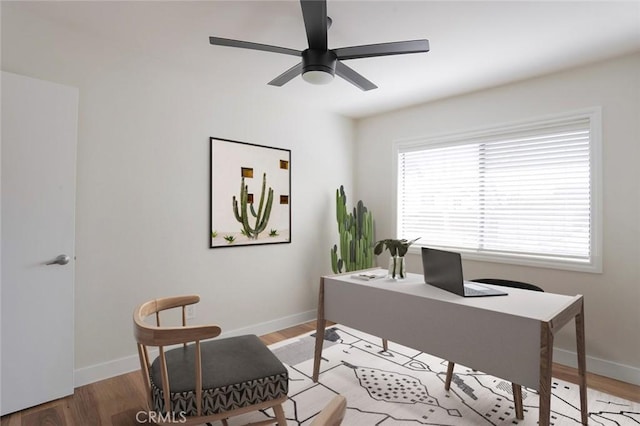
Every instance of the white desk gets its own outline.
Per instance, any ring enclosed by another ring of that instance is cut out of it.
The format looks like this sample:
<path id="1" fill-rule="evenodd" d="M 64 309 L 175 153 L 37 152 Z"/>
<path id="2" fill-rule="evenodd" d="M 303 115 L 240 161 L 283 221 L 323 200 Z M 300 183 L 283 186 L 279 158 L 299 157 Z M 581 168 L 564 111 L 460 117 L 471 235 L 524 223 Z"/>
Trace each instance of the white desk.
<path id="1" fill-rule="evenodd" d="M 583 299 L 581 295 L 573 297 L 562 295 L 508 288 L 508 296 L 465 298 L 425 284 L 422 275 L 409 274 L 405 280 L 393 281 L 384 279 L 365 281 L 351 278 L 353 271 L 346 274 L 321 277 L 319 290 L 318 315 L 313 377 L 316 382 L 319 374 L 323 338 L 327 320 L 337 322 L 403 345 L 494 375 L 518 384 L 538 390 L 540 395 L 539 425 L 549 426 L 551 386 L 551 371 L 554 334 L 574 317 L 576 327 L 582 423 L 587 425 L 586 380 Z"/>

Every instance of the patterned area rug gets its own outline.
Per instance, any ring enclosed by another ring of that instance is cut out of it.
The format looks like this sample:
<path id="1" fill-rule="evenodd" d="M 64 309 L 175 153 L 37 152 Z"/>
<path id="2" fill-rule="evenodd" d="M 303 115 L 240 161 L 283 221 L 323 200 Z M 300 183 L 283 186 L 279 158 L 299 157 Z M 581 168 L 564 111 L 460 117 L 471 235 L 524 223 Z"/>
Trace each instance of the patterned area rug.
<path id="1" fill-rule="evenodd" d="M 348 403 L 344 426 L 411 425 L 464 426 L 471 425 L 538 425 L 538 396 L 536 391 L 523 388 L 524 420 L 516 420 L 510 383 L 498 378 L 457 365 L 450 392 L 443 390 L 447 363 L 441 359 L 389 342 L 389 352 L 382 351 L 381 339 L 337 324 L 326 332 L 319 384 L 312 381 L 314 338 L 310 335 L 288 340 L 272 346 L 272 351 L 288 366 L 290 377 L 289 401 L 284 407 L 289 426 L 310 424 L 313 418 L 335 394 L 340 393 L 346 396 Z M 640 425 L 640 404 L 588 389 L 589 425 L 604 425 L 609 426 Z M 551 425 L 580 425 L 579 396 L 578 386 L 553 378 L 552 414 Z M 230 425 L 239 425 L 274 414 L 269 412 L 238 417 L 229 421 Z"/>

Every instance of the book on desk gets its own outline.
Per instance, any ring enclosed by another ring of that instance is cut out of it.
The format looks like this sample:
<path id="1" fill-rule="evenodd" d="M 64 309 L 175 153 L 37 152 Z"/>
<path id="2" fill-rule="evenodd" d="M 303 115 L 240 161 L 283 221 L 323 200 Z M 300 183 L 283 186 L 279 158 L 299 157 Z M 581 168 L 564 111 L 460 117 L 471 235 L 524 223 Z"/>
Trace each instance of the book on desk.
<path id="1" fill-rule="evenodd" d="M 363 272 L 351 275 L 351 278 L 367 281 L 379 279 L 384 278 L 389 274 L 386 270 L 381 270 L 379 271 L 373 271 Z"/>

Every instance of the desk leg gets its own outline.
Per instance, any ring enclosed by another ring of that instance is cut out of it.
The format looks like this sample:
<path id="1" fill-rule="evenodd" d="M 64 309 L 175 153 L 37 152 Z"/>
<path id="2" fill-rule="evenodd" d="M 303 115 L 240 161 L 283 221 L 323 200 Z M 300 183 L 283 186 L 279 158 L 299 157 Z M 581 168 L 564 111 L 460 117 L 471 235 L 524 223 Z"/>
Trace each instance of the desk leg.
<path id="1" fill-rule="evenodd" d="M 514 401 L 514 405 L 516 413 L 516 418 L 520 420 L 524 420 L 524 414 L 522 398 L 522 390 L 521 385 L 515 384 L 517 383 L 512 383 L 512 392 Z"/>
<path id="2" fill-rule="evenodd" d="M 312 378 L 313 382 L 318 382 L 320 367 L 326 322 L 324 311 L 324 281 L 321 277 L 319 288 L 319 292 L 317 314 L 317 320 L 316 335 L 314 357 L 314 361 Z"/>
<path id="3" fill-rule="evenodd" d="M 583 425 L 588 425 L 588 419 L 587 394 L 586 371 L 586 353 L 584 321 L 584 302 L 582 302 L 579 313 L 575 316 L 576 332 L 577 356 L 578 366 L 580 394 L 581 420 Z"/>
<path id="4" fill-rule="evenodd" d="M 549 426 L 550 422 L 551 385 L 552 377 L 552 365 L 553 343 L 554 337 L 548 322 L 541 322 L 540 356 L 539 393 L 539 426 Z"/>

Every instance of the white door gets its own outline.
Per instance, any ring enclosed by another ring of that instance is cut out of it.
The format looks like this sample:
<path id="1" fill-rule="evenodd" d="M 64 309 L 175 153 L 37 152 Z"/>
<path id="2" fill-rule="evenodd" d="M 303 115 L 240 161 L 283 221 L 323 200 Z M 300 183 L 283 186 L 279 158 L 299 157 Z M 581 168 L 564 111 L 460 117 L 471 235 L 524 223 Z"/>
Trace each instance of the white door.
<path id="1" fill-rule="evenodd" d="M 10 413 L 73 393 L 74 347 L 74 285 L 75 185 L 78 103 L 78 89 L 3 72 L 1 90 L 1 323 L 0 347 L 1 357 L 1 415 Z M 60 256 L 59 263 L 47 265 Z"/>

